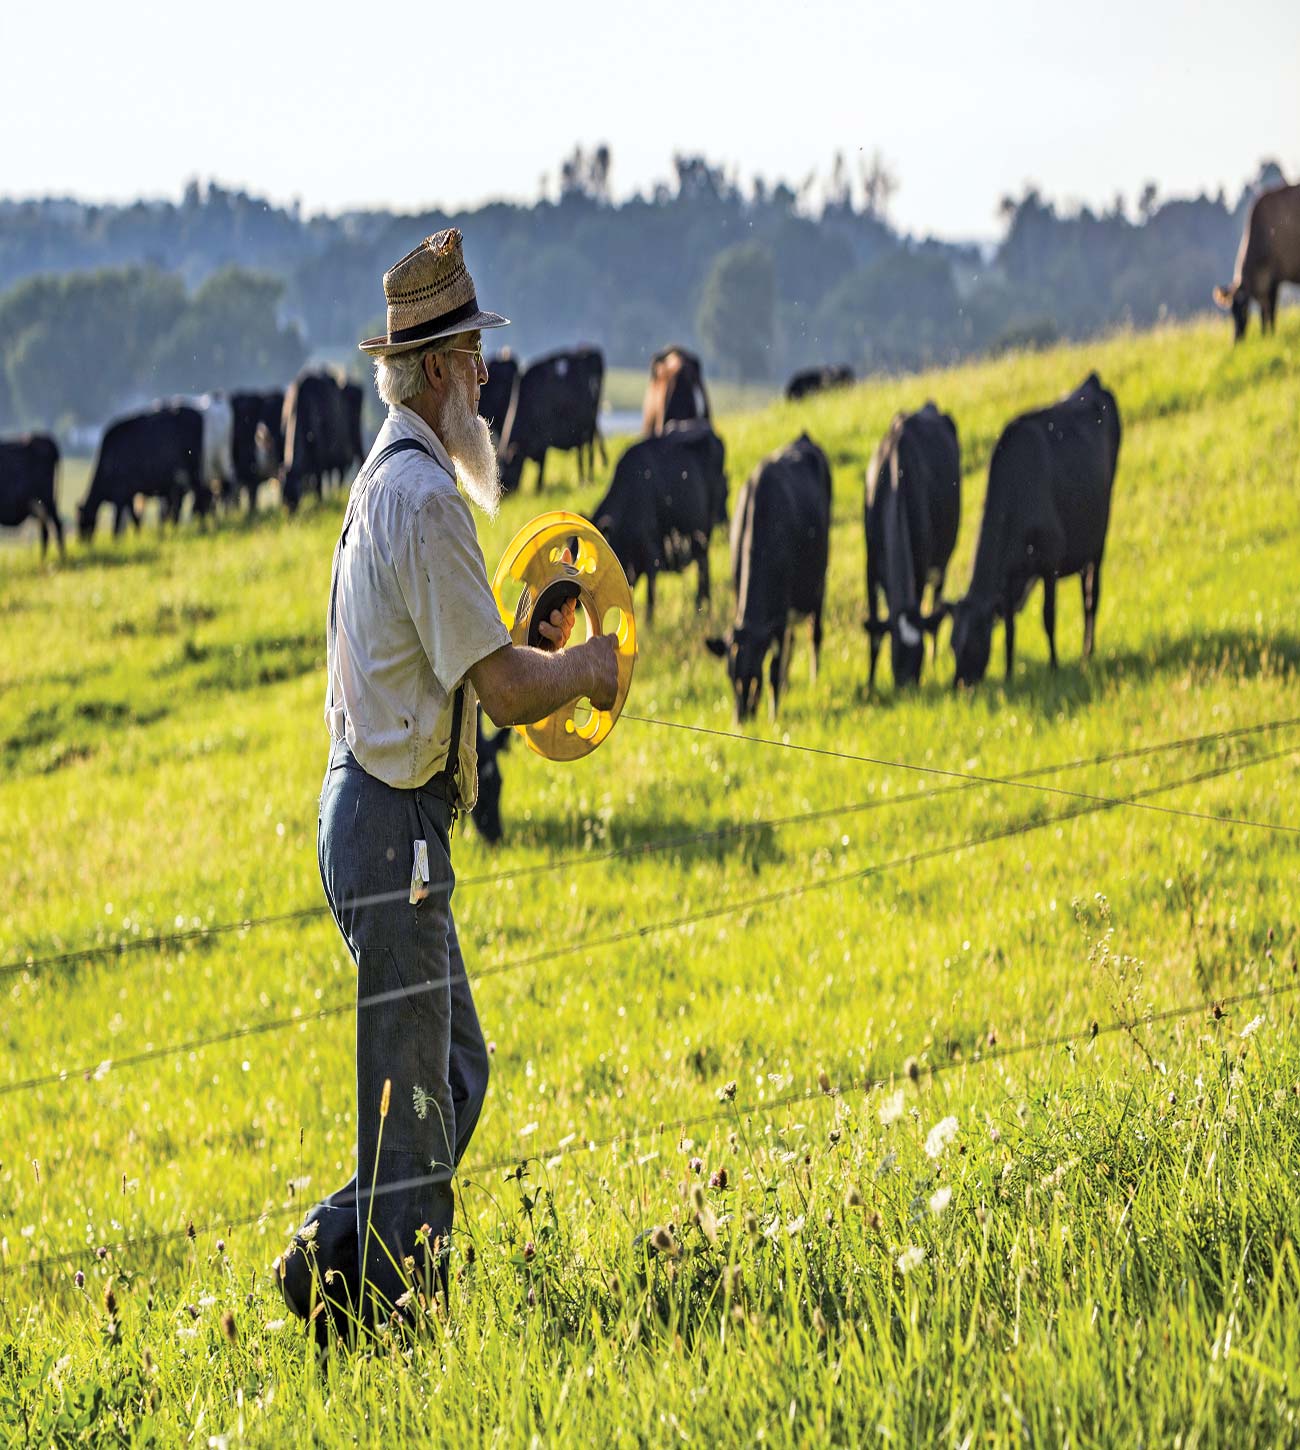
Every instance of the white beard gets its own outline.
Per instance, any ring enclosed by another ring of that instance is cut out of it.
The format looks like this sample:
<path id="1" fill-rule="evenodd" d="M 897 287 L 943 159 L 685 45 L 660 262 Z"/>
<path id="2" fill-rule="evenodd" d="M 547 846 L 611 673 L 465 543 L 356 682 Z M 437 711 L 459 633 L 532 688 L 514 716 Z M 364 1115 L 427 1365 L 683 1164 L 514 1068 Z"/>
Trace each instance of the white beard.
<path id="1" fill-rule="evenodd" d="M 487 422 L 470 409 L 467 398 L 458 387 L 447 393 L 439 419 L 438 434 L 456 468 L 457 478 L 470 500 L 491 518 L 497 515 L 502 494 L 496 454 Z"/>

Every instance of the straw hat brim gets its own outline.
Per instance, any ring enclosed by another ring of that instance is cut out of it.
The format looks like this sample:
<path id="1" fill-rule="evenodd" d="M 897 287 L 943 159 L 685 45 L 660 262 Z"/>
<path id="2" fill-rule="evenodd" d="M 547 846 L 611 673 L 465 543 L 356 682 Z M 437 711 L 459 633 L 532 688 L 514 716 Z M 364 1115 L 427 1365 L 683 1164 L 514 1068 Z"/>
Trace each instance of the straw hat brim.
<path id="1" fill-rule="evenodd" d="M 509 319 L 490 311 L 479 311 L 447 328 L 398 343 L 392 343 L 386 335 L 365 340 L 359 343 L 360 350 L 372 356 L 386 356 L 426 347 L 433 341 L 467 332 L 500 327 L 509 325 Z"/>

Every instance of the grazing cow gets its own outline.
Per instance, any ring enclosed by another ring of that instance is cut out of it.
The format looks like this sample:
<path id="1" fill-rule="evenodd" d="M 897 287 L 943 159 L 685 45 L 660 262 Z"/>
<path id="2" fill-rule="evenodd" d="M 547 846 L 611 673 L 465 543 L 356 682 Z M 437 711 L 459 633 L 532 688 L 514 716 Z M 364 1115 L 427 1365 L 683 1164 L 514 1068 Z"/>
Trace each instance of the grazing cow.
<path id="1" fill-rule="evenodd" d="M 519 364 L 508 348 L 487 360 L 488 382 L 480 388 L 478 414 L 488 423 L 494 442 L 499 446 L 502 429 L 515 398 L 520 373 Z"/>
<path id="2" fill-rule="evenodd" d="M 760 463 L 740 492 L 731 526 L 731 570 L 736 599 L 735 621 L 724 637 L 705 640 L 710 652 L 725 658 L 733 690 L 737 723 L 742 723 L 756 711 L 762 690 L 763 665 L 769 649 L 776 647 L 770 670 L 772 718 L 776 718 L 793 644 L 793 624 L 798 617 L 811 615 L 812 677 L 815 681 L 822 634 L 822 617 L 829 550 L 831 503 L 831 469 L 825 454 L 806 434 Z"/>
<path id="3" fill-rule="evenodd" d="M 597 348 L 585 347 L 544 356 L 531 363 L 520 373 L 516 394 L 503 424 L 499 452 L 502 488 L 509 493 L 519 488 L 525 459 L 538 464 L 537 490 L 542 490 L 547 450 L 569 451 L 577 448 L 580 480 L 592 474 L 594 444 L 599 444 L 603 466 L 606 458 L 598 417 L 604 370 L 603 354 Z"/>
<path id="4" fill-rule="evenodd" d="M 1234 281 L 1229 287 L 1215 287 L 1214 298 L 1219 307 L 1231 311 L 1237 342 L 1245 335 L 1252 299 L 1260 305 L 1261 332 L 1266 334 L 1275 329 L 1276 307 L 1280 285 L 1285 282 L 1300 283 L 1300 185 L 1284 185 L 1262 193 L 1252 203 L 1238 253 Z"/>
<path id="5" fill-rule="evenodd" d="M 477 720 L 477 759 L 478 793 L 476 802 L 470 813 L 472 821 L 486 843 L 494 846 L 502 840 L 503 832 L 500 811 L 502 780 L 499 757 L 508 749 L 513 732 L 510 728 L 500 729 L 490 738 L 484 730 L 482 709 L 480 705 Z"/>
<path id="6" fill-rule="evenodd" d="M 924 632 L 933 637 L 943 616 L 940 605 L 947 566 L 955 545 L 960 519 L 960 452 L 956 424 L 930 401 L 917 413 L 896 415 L 869 463 L 866 478 L 865 505 L 867 619 L 863 623 L 870 636 L 869 684 L 873 686 L 882 637 L 890 636 L 892 672 L 897 686 L 919 682 L 924 654 Z M 932 613 L 924 613 L 921 602 L 927 585 L 932 589 Z M 886 619 L 877 619 L 878 596 L 884 593 Z"/>
<path id="7" fill-rule="evenodd" d="M 360 415 L 361 391 L 357 385 L 341 381 L 328 371 L 301 373 L 285 394 L 282 417 L 283 448 L 282 489 L 286 504 L 292 512 L 308 489 L 320 499 L 329 480 L 340 483 L 360 455 Z"/>
<path id="8" fill-rule="evenodd" d="M 1044 580 L 1043 618 L 1053 669 L 1058 665 L 1055 638 L 1056 581 L 1061 577 L 1080 574 L 1084 609 L 1083 659 L 1092 655 L 1102 564 L 1121 430 L 1116 400 L 1094 374 L 1053 406 L 1015 418 L 1001 434 L 990 461 L 988 486 L 971 584 L 964 599 L 951 606 L 957 685 L 978 683 L 987 671 L 994 622 L 1000 615 L 1005 626 L 1006 676 L 1012 673 L 1015 618 L 1036 579 Z"/>
<path id="9" fill-rule="evenodd" d="M 788 382 L 785 392 L 786 400 L 797 401 L 811 394 L 838 387 L 852 384 L 855 380 L 852 369 L 844 365 L 826 365 L 797 372 Z"/>
<path id="10" fill-rule="evenodd" d="M 186 491 L 192 492 L 198 500 L 204 491 L 200 469 L 203 447 L 203 418 L 197 410 L 189 405 L 167 404 L 145 413 L 129 416 L 110 425 L 101 440 L 87 496 L 79 506 L 78 527 L 83 542 L 92 538 L 100 506 L 108 503 L 115 509 L 114 534 L 120 533 L 128 519 L 139 529 L 141 519 L 134 503 L 137 495 L 161 499 L 163 520 L 178 521 Z"/>
<path id="11" fill-rule="evenodd" d="M 284 395 L 280 390 L 264 392 L 238 392 L 231 395 L 232 425 L 231 447 L 234 493 L 244 492 L 250 514 L 256 510 L 258 493 L 263 483 L 277 476 L 283 462 L 283 444 L 282 421 Z"/>
<path id="12" fill-rule="evenodd" d="M 609 490 L 591 516 L 618 558 L 632 587 L 644 575 L 647 589 L 647 625 L 653 622 L 656 572 L 663 570 L 678 572 L 693 560 L 697 567 L 697 608 L 703 608 L 709 600 L 708 547 L 713 528 L 727 522 L 725 447 L 708 422 L 673 423 L 663 434 L 633 443 L 618 461 Z"/>
<path id="13" fill-rule="evenodd" d="M 50 530 L 54 532 L 61 559 L 66 556 L 63 526 L 58 512 L 55 488 L 60 452 L 53 438 L 43 434 L 32 434 L 0 442 L 0 526 L 17 528 L 29 517 L 39 522 L 42 560 L 46 557 Z"/>
<path id="14" fill-rule="evenodd" d="M 661 433 L 669 422 L 696 419 L 710 420 L 711 415 L 700 362 L 697 356 L 683 348 L 674 345 L 664 349 L 653 357 L 643 410 L 643 432 L 647 437 Z"/>

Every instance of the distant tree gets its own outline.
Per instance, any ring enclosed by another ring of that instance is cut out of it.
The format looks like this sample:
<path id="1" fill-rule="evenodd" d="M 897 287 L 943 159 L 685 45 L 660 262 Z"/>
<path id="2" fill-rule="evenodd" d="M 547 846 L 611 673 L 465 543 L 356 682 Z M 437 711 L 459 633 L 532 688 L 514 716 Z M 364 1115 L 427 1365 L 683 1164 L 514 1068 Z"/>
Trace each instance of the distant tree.
<path id="1" fill-rule="evenodd" d="M 730 247 L 717 256 L 704 283 L 697 315 L 697 330 L 704 345 L 714 357 L 734 367 L 741 379 L 760 379 L 769 375 L 775 323 L 775 269 L 771 253 L 758 242 L 747 242 Z"/>
<path id="2" fill-rule="evenodd" d="M 1137 205 L 1139 215 L 1144 223 L 1149 222 L 1156 212 L 1158 203 L 1158 189 L 1156 183 L 1148 180 L 1143 186 L 1140 192 Z"/>
<path id="3" fill-rule="evenodd" d="M 890 205 L 899 185 L 897 178 L 885 165 L 881 154 L 877 149 L 868 160 L 860 158 L 859 164 L 865 211 L 868 216 L 881 220 L 887 219 Z"/>

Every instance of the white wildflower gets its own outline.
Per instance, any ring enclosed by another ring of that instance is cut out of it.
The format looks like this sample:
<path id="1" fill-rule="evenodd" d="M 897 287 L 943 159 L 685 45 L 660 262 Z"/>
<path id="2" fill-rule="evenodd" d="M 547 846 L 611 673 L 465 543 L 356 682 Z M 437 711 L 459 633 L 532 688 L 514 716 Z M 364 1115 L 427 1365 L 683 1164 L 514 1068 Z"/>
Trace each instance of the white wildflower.
<path id="1" fill-rule="evenodd" d="M 535 1121 L 527 1124 L 519 1130 L 518 1136 L 522 1137 L 526 1137 L 531 1135 L 538 1131 L 539 1124 Z"/>
<path id="2" fill-rule="evenodd" d="M 1265 1023 L 1266 1019 L 1265 1014 L 1260 1014 L 1247 1023 L 1240 1033 L 1240 1038 L 1245 1038 L 1251 1035 Z"/>
<path id="3" fill-rule="evenodd" d="M 107 1076 L 112 1066 L 112 1059 L 107 1059 L 102 1061 L 94 1071 L 91 1078 L 96 1082 L 101 1081 Z"/>
<path id="4" fill-rule="evenodd" d="M 948 1206 L 952 1196 L 952 1189 L 948 1186 L 942 1186 L 929 1198 L 929 1206 L 931 1213 L 939 1216 Z"/>
<path id="5" fill-rule="evenodd" d="M 791 1237 L 797 1236 L 803 1228 L 805 1223 L 805 1217 L 801 1215 L 787 1221 L 785 1226 L 787 1234 Z"/>
<path id="6" fill-rule="evenodd" d="M 947 1116 L 934 1126 L 926 1137 L 925 1152 L 931 1159 L 938 1159 L 955 1136 L 958 1130 L 958 1121 L 955 1116 Z"/>
<path id="7" fill-rule="evenodd" d="M 319 1220 L 314 1220 L 301 1227 L 297 1232 L 297 1236 L 303 1243 L 310 1243 L 315 1240 L 319 1227 Z"/>
<path id="8" fill-rule="evenodd" d="M 280 1319 L 270 1320 L 265 1323 L 264 1327 L 267 1332 L 274 1333 L 282 1330 L 285 1326 L 286 1320 L 282 1318 Z"/>
<path id="9" fill-rule="evenodd" d="M 911 1245 L 900 1254 L 896 1262 L 900 1272 L 906 1274 L 915 1269 L 922 1263 L 925 1257 L 925 1249 L 919 1246 Z"/>
<path id="10" fill-rule="evenodd" d="M 888 1126 L 902 1117 L 905 1105 L 904 1095 L 901 1088 L 884 1100 L 879 1109 L 878 1116 L 882 1125 Z"/>

